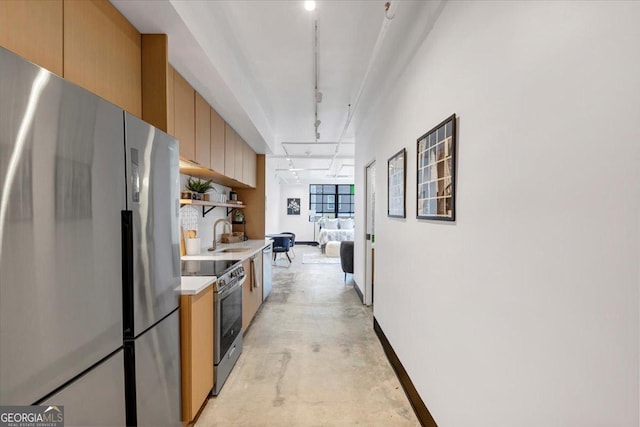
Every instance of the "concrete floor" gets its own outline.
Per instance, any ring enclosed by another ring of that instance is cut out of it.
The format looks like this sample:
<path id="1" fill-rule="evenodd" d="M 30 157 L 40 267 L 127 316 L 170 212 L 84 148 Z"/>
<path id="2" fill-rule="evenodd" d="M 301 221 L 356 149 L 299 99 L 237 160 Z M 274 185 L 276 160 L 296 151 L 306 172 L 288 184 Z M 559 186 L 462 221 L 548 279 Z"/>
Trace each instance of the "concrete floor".
<path id="1" fill-rule="evenodd" d="M 243 353 L 219 395 L 210 399 L 196 424 L 198 427 L 221 426 L 420 426 L 413 411 L 391 367 L 373 330 L 371 309 L 361 304 L 353 288 L 350 275 L 345 286 L 340 264 L 302 264 L 303 252 L 319 252 L 318 248 L 297 245 L 295 249 L 296 257 L 289 269 L 287 260 L 279 259 L 273 269 L 273 291 L 257 314 L 245 335 Z"/>

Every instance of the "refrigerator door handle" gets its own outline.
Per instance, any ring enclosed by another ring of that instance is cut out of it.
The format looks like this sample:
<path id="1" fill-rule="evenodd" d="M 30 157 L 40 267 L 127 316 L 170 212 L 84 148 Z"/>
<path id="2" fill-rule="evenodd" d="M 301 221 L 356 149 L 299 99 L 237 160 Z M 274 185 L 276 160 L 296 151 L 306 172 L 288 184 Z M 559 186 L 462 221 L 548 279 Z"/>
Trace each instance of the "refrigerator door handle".
<path id="1" fill-rule="evenodd" d="M 123 303 L 123 319 L 124 331 L 123 329 L 124 339 L 134 337 L 134 308 L 132 303 L 133 299 L 133 277 L 134 273 L 133 260 L 133 222 L 132 211 L 128 210 L 121 211 L 122 237 L 122 281 Z"/>

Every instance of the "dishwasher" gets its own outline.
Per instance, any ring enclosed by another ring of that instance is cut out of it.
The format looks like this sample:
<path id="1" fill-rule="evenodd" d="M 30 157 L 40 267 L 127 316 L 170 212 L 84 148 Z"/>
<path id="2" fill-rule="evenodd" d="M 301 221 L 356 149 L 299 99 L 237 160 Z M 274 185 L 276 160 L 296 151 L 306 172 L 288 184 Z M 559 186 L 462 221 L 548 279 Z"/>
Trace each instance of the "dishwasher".
<path id="1" fill-rule="evenodd" d="M 263 249 L 263 297 L 262 295 L 263 302 L 267 298 L 272 288 L 272 244 Z"/>

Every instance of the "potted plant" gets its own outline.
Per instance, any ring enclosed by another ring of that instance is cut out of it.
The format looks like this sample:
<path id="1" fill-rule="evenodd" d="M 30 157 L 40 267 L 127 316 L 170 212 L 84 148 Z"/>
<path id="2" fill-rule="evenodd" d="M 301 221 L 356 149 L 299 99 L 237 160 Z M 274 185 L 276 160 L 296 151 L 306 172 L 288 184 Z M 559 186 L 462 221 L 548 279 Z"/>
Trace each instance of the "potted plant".
<path id="1" fill-rule="evenodd" d="M 186 189 L 194 193 L 199 200 L 208 200 L 209 198 L 207 192 L 214 188 L 211 180 L 206 181 L 198 178 L 192 178 L 190 177 L 187 182 Z"/>

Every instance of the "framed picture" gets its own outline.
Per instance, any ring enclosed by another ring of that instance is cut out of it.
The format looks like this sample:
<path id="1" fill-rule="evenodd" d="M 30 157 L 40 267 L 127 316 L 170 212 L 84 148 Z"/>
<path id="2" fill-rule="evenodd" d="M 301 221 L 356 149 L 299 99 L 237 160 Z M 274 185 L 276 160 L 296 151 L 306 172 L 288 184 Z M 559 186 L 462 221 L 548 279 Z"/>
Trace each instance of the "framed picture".
<path id="1" fill-rule="evenodd" d="M 454 114 L 420 137 L 417 142 L 417 218 L 422 219 L 451 221 L 455 221 L 455 183 L 456 147 L 456 118 Z"/>
<path id="2" fill-rule="evenodd" d="M 287 201 L 287 214 L 290 215 L 300 215 L 300 211 L 301 207 L 300 202 L 300 198 L 288 198 Z"/>
<path id="3" fill-rule="evenodd" d="M 388 159 L 388 217 L 406 218 L 405 200 L 406 190 L 406 149 L 403 149 Z"/>

